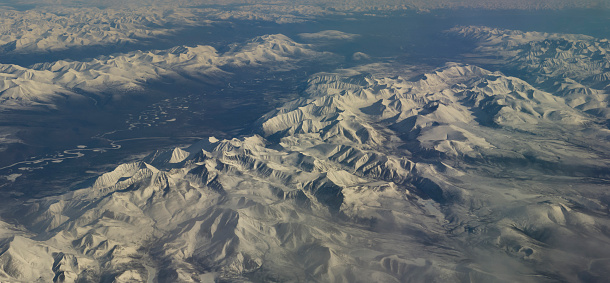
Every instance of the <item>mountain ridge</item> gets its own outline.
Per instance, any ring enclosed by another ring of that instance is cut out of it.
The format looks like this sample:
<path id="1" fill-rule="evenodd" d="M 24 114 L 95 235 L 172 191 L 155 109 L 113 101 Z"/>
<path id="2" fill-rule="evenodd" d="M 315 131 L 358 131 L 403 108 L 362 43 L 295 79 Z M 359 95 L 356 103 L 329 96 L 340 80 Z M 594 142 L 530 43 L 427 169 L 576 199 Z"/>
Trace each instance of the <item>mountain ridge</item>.
<path id="1" fill-rule="evenodd" d="M 11 109 L 27 109 L 33 106 L 55 107 L 53 100 L 67 96 L 79 97 L 78 91 L 104 96 L 108 89 L 114 89 L 117 94 L 143 91 L 147 81 L 159 80 L 164 77 L 221 77 L 231 75 L 230 68 L 250 68 L 255 67 L 274 68 L 280 71 L 292 69 L 291 64 L 304 60 L 333 59 L 331 54 L 312 50 L 311 46 L 297 43 L 283 35 L 265 35 L 251 40 L 243 44 L 234 45 L 229 51 L 219 54 L 214 47 L 200 45 L 195 47 L 179 46 L 166 50 L 138 51 L 101 57 L 84 62 L 65 60 L 36 64 L 28 68 L 15 65 L 4 64 L 0 65 L 3 80 L 0 86 L 0 107 Z"/>
<path id="2" fill-rule="evenodd" d="M 530 275 L 543 276 L 549 272 L 566 281 L 577 281 L 572 269 L 601 278 L 600 270 L 586 265 L 584 260 L 565 261 L 552 256 L 560 252 L 568 259 L 604 257 L 610 249 L 597 231 L 610 224 L 603 216 L 607 205 L 598 199 L 594 179 L 607 177 L 609 158 L 597 154 L 610 148 L 603 140 L 589 148 L 580 148 L 569 140 L 608 135 L 608 130 L 591 122 L 593 117 L 566 104 L 563 98 L 544 92 L 522 80 L 466 64 L 451 63 L 418 76 L 385 76 L 383 72 L 352 72 L 322 73 L 311 77 L 302 95 L 265 115 L 257 122 L 256 135 L 221 140 L 211 137 L 184 149 L 160 150 L 134 162 L 118 166 L 86 186 L 61 195 L 30 200 L 20 212 L 19 222 L 34 236 L 11 237 L 12 232 L 2 231 L 5 245 L 20 245 L 22 253 L 37 253 L 40 246 L 46 254 L 38 260 L 40 273 L 13 273 L 26 267 L 19 254 L 4 252 L 0 257 L 16 265 L 0 272 L 8 280 L 34 281 L 64 280 L 165 281 L 192 282 L 222 280 L 236 281 L 437 282 L 458 281 L 468 278 L 484 282 L 505 280 L 535 282 Z M 591 242 L 567 246 L 581 235 L 591 235 Z M 571 165 L 574 172 L 555 169 L 548 176 L 548 163 L 558 167 Z M 506 174 L 518 174 L 524 178 L 506 180 Z M 574 131 L 583 123 L 589 123 L 589 129 Z M 557 190 L 569 192 L 558 197 Z M 587 168 L 601 169 L 592 174 Z M 513 160 L 523 166 L 512 167 Z M 563 113 L 557 118 L 552 111 Z"/>

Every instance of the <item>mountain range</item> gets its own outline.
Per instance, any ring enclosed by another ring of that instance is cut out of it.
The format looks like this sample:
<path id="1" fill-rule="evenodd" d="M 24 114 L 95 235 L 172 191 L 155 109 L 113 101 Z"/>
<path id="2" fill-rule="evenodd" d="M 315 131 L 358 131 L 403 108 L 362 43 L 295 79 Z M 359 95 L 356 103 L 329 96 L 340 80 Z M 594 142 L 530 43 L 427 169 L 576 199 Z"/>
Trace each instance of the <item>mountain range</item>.
<path id="1" fill-rule="evenodd" d="M 89 99 L 100 100 L 109 94 L 108 90 L 112 89 L 115 96 L 144 90 L 142 86 L 148 82 L 168 78 L 197 78 L 201 79 L 228 76 L 231 68 L 262 67 L 289 70 L 292 64 L 304 60 L 314 60 L 332 59 L 332 54 L 312 50 L 309 45 L 297 43 L 282 34 L 257 37 L 246 42 L 232 45 L 228 51 L 220 54 L 214 47 L 202 45 L 194 46 L 179 46 L 166 50 L 138 51 L 99 57 L 88 61 L 63 60 L 32 65 L 28 68 L 12 64 L 0 64 L 0 73 L 2 77 L 0 84 L 0 108 L 20 110 L 36 107 L 53 108 L 66 99 Z"/>
<path id="2" fill-rule="evenodd" d="M 30 200 L 13 214 L 17 222 L 3 222 L 1 263 L 3 279 L 27 282 L 74 282 L 87 281 L 120 282 L 209 282 L 220 281 L 311 282 L 539 282 L 576 281 L 583 278 L 602 281 L 608 267 L 608 200 L 600 190 L 604 185 L 598 182 L 608 177 L 609 130 L 594 116 L 566 104 L 565 100 L 535 87 L 518 78 L 466 64 L 450 63 L 443 67 L 415 76 L 410 70 L 402 76 L 385 76 L 375 68 L 317 74 L 310 78 L 300 97 L 259 118 L 254 135 L 222 140 L 211 137 L 189 147 L 157 151 L 138 161 L 119 165 L 115 169 L 59 195 Z"/>

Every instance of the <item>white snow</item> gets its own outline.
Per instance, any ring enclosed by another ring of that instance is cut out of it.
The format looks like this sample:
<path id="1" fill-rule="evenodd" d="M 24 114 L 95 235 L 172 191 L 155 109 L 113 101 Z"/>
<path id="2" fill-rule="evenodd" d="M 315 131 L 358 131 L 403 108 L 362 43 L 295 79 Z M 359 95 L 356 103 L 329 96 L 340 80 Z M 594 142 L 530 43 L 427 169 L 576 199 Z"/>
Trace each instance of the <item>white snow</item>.
<path id="1" fill-rule="evenodd" d="M 0 281 L 47 282 L 61 275 L 67 281 L 100 281 L 102 277 L 117 282 L 212 281 L 423 282 L 497 281 L 536 282 L 551 273 L 558 281 L 577 282 L 583 273 L 604 280 L 606 261 L 610 256 L 607 181 L 610 164 L 610 131 L 590 114 L 572 106 L 573 101 L 517 78 L 466 64 L 451 64 L 413 76 L 414 68 L 405 67 L 403 75 L 387 76 L 400 71 L 383 69 L 386 64 L 312 75 L 300 97 L 261 117 L 256 135 L 223 140 L 211 136 L 189 147 L 159 150 L 138 161 L 123 164 L 66 193 L 27 201 L 18 211 L 2 214 L 15 222 L 0 221 Z M 301 55 L 314 56 L 315 52 L 278 34 L 239 44 L 223 55 L 208 47 L 180 47 L 164 51 L 138 52 L 81 62 L 57 62 L 36 66 L 33 71 L 5 65 L 9 79 L 50 79 L 68 85 L 99 72 L 114 82 L 138 82 L 126 71 L 136 65 L 146 75 L 162 72 L 224 66 L 264 65 L 268 62 L 288 62 Z M 572 79 L 559 81 L 560 89 L 588 95 L 601 94 Z M 530 40 L 553 35 L 517 33 L 514 47 Z M 502 40 L 504 31 L 489 31 L 493 45 Z"/>
<path id="2" fill-rule="evenodd" d="M 104 56 L 84 62 L 64 60 L 37 64 L 29 68 L 6 64 L 0 64 L 0 108 L 23 109 L 34 106 L 43 106 L 55 108 L 55 101 L 62 101 L 64 95 L 79 97 L 73 90 L 84 91 L 100 95 L 110 89 L 117 90 L 114 95 L 125 93 L 142 91 L 146 82 L 164 77 L 182 78 L 186 74 L 192 77 L 214 77 L 218 78 L 230 76 L 228 72 L 221 69 L 227 67 L 263 67 L 283 69 L 290 69 L 291 64 L 303 60 L 322 60 L 332 55 L 311 50 L 309 46 L 297 43 L 285 36 L 279 34 L 261 36 L 242 44 L 234 45 L 232 49 L 222 54 L 218 53 L 213 47 L 200 45 L 192 47 L 178 46 L 168 50 L 136 51 L 130 53 Z"/>

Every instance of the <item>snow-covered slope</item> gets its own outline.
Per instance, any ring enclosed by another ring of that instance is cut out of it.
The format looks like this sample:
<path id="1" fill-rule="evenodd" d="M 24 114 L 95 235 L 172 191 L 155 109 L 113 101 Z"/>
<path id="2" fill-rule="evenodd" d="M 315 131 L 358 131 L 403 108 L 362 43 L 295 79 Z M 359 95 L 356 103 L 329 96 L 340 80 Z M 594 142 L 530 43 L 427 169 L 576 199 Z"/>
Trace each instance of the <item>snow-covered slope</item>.
<path id="1" fill-rule="evenodd" d="M 253 2 L 237 0 L 233 1 L 174 0 L 88 1 L 69 1 L 21 0 L 0 2 L 0 51 L 5 55 L 54 52 L 93 46 L 105 46 L 117 44 L 134 43 L 146 40 L 157 39 L 189 27 L 204 26 L 220 21 L 227 22 L 238 20 L 275 22 L 280 24 L 310 21 L 322 16 L 335 15 L 344 16 L 352 13 L 367 11 L 369 15 L 380 12 L 379 16 L 387 16 L 383 11 L 418 9 L 424 10 L 440 8 L 529 9 L 554 9 L 570 7 L 592 7 L 606 5 L 602 0 L 591 3 L 575 3 L 571 0 L 539 1 L 447 1 L 441 0 L 424 2 L 420 1 L 386 0 L 384 4 L 377 1 L 301 1 L 297 3 L 289 1 L 261 1 Z M 324 36 L 338 37 L 328 34 Z"/>
<path id="2" fill-rule="evenodd" d="M 604 87 L 610 83 L 610 77 L 606 73 L 610 71 L 609 59 L 610 43 L 607 39 L 600 39 L 583 35 L 561 34 L 553 34 L 537 32 L 526 32 L 511 30 L 496 29 L 484 27 L 468 26 L 470 27 L 457 27 L 450 31 L 465 37 L 476 39 L 480 43 L 479 51 L 503 56 L 513 64 L 535 77 L 537 82 L 559 78 L 566 77 L 591 84 Z"/>
<path id="3" fill-rule="evenodd" d="M 4 56 L 17 54 L 48 53 L 93 46 L 104 46 L 154 40 L 168 36 L 189 27 L 204 27 L 219 22 L 227 22 L 233 20 L 251 20 L 284 23 L 302 22 L 331 12 L 315 6 L 296 6 L 254 5 L 238 6 L 226 9 L 219 6 L 202 8 L 200 3 L 197 7 L 183 3 L 140 3 L 120 1 L 117 5 L 106 3 L 99 5 L 60 5 L 56 3 L 25 10 L 6 9 L 0 8 L 0 50 Z"/>
<path id="4" fill-rule="evenodd" d="M 168 34 L 186 26 L 199 25 L 207 23 L 196 10 L 182 9 L 169 9 L 161 7 L 134 7 L 126 9 L 73 8 L 58 6 L 48 6 L 43 8 L 22 11 L 14 10 L 0 10 L 0 50 L 4 53 L 26 53 L 49 52 L 84 46 L 117 44 L 136 41 L 148 38 L 153 38 Z"/>
<path id="5" fill-rule="evenodd" d="M 223 1 L 222 5 L 209 5 L 210 3 L 187 1 L 110 1 L 104 0 L 97 3 L 91 1 L 72 3 L 68 1 L 53 1 L 49 4 L 42 1 L 12 1 L 0 3 L 0 52 L 5 56 L 20 54 L 41 54 L 69 50 L 77 50 L 82 47 L 120 45 L 161 39 L 187 28 L 198 27 L 204 28 L 218 22 L 230 22 L 234 20 L 263 21 L 282 23 L 291 23 L 307 21 L 319 16 L 339 13 L 314 5 L 263 5 L 254 3 L 224 7 L 229 2 Z"/>
<path id="6" fill-rule="evenodd" d="M 436 221 L 423 223 L 413 216 L 436 212 L 433 207 L 428 208 L 403 185 L 388 181 L 364 179 L 345 171 L 328 161 L 320 161 L 299 153 L 284 152 L 266 148 L 264 139 L 254 136 L 246 139 L 195 145 L 188 149 L 190 156 L 173 169 L 160 170 L 146 163 L 140 162 L 122 165 L 98 178 L 92 186 L 61 196 L 34 202 L 23 211 L 29 229 L 48 236 L 47 240 L 34 242 L 30 246 L 50 246 L 49 251 L 40 255 L 41 267 L 33 266 L 39 273 L 27 273 L 19 277 L 7 273 L 5 278 L 25 280 L 39 276 L 50 278 L 58 276 L 58 272 L 44 266 L 52 264 L 53 251 L 62 251 L 79 269 L 65 278 L 93 280 L 110 276 L 117 282 L 156 280 L 160 281 L 196 282 L 207 276 L 229 280 L 282 281 L 302 280 L 351 282 L 355 280 L 399 282 L 403 276 L 423 277 L 440 272 L 454 273 L 441 265 L 430 268 L 424 259 L 401 258 L 391 253 L 397 245 L 404 246 L 420 240 L 410 237 L 399 239 L 381 235 L 371 242 L 371 232 L 361 227 L 395 227 L 399 229 L 416 230 L 423 226 L 434 229 Z M 152 164 L 167 164 L 162 154 L 149 159 Z M 397 219 L 384 219 L 387 208 L 394 208 Z M 380 202 L 396 202 L 392 206 L 380 208 Z M 15 262 L 16 269 L 29 267 L 25 263 Z M 359 251 L 347 252 L 355 246 L 361 247 Z M 12 246 L 20 243 L 16 240 L 10 239 Z M 392 271 L 395 264 L 403 267 Z M 399 169 L 407 175 L 408 169 Z"/>
<path id="7" fill-rule="evenodd" d="M 318 52 L 310 49 L 308 45 L 300 44 L 281 34 L 257 37 L 245 43 L 233 45 L 228 52 L 220 54 L 213 47 L 202 45 L 192 47 L 186 46 L 179 46 L 166 50 L 140 51 L 101 57 L 85 62 L 64 60 L 53 62 L 35 64 L 29 68 L 5 64 L 0 66 L 0 107 L 21 109 L 38 105 L 54 107 L 54 100 L 66 96 L 77 96 L 75 92 L 85 92 L 106 96 L 109 89 L 119 90 L 114 95 L 119 95 L 127 91 L 139 91 L 147 81 L 168 77 L 216 77 L 229 75 L 228 71 L 222 70 L 227 68 L 252 67 L 263 67 L 283 70 L 293 68 L 293 63 L 303 60 L 318 60 L 331 57 L 330 53 Z"/>
<path id="8" fill-rule="evenodd" d="M 1 230 L 3 245 L 1 272 L 2 280 L 29 281 L 63 277 L 66 283 L 76 280 L 95 281 L 202 282 L 215 280 L 269 282 L 575 282 L 583 278 L 603 280 L 610 253 L 607 231 L 607 196 L 602 179 L 608 177 L 609 131 L 584 112 L 566 105 L 563 99 L 540 90 L 519 79 L 469 65 L 451 63 L 421 76 L 389 77 L 373 74 L 341 75 L 349 72 L 317 74 L 310 79 L 302 98 L 290 102 L 259 119 L 258 135 L 219 141 L 212 137 L 186 148 L 155 152 L 140 161 L 121 165 L 70 193 L 31 201 L 13 216 L 24 227 L 17 238 L 15 228 Z M 36 261 L 27 261 L 35 253 Z"/>
<path id="9" fill-rule="evenodd" d="M 449 64 L 445 67 L 413 79 L 405 79 L 401 77 L 374 79 L 369 76 L 341 77 L 330 75 L 321 75 L 311 79 L 308 91 L 312 95 L 287 105 L 264 117 L 261 122 L 262 133 L 272 138 L 291 140 L 297 143 L 314 138 L 341 144 L 359 143 L 375 147 L 391 144 L 393 139 L 400 138 L 418 142 L 423 148 L 436 150 L 452 156 L 478 156 L 492 154 L 493 148 L 504 147 L 500 138 L 495 146 L 489 142 L 497 138 L 478 135 L 481 130 L 490 132 L 498 129 L 528 133 L 536 133 L 557 128 L 573 129 L 592 122 L 591 117 L 566 105 L 564 100 L 537 89 L 520 79 L 490 72 L 472 65 Z M 398 136 L 389 138 L 383 133 L 392 130 Z M 520 148 L 509 144 L 509 148 Z M 539 153 L 544 155 L 544 149 Z"/>
<path id="10" fill-rule="evenodd" d="M 449 32 L 476 40 L 479 45 L 477 52 L 484 56 L 498 56 L 506 66 L 522 74 L 524 78 L 534 83 L 539 84 L 555 95 L 563 97 L 569 106 L 582 110 L 610 121 L 610 113 L 606 110 L 609 102 L 610 78 L 610 42 L 606 39 L 595 38 L 590 36 L 566 34 L 551 34 L 547 33 L 497 29 L 485 27 L 468 26 L 470 27 L 456 27 Z"/>

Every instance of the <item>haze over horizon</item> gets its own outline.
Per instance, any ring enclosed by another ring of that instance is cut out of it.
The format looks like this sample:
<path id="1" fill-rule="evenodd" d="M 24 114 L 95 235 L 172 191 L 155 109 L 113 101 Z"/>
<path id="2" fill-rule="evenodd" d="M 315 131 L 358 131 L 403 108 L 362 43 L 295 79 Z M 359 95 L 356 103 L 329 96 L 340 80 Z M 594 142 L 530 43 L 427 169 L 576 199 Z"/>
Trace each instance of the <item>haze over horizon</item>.
<path id="1" fill-rule="evenodd" d="M 228 1 L 222 0 L 154 0 L 108 1 L 56 0 L 17 0 L 15 1 L 3 1 L 7 6 L 16 5 L 51 5 L 107 7 L 129 5 L 173 5 L 177 7 L 193 7 L 209 5 L 230 6 L 237 5 L 311 5 L 339 9 L 347 11 L 355 11 L 377 9 L 389 9 L 393 7 L 397 9 L 403 8 L 424 9 L 455 8 L 509 9 L 554 9 L 577 8 L 609 8 L 607 1 L 599 0 L 493 0 L 481 1 L 483 0 L 432 0 L 428 1 L 414 0 L 389 0 L 377 1 L 355 0 L 328 1 L 314 0 L 232 0 Z"/>

